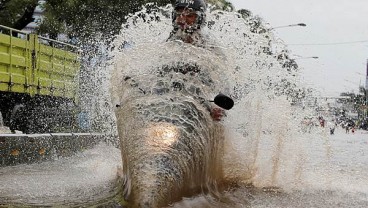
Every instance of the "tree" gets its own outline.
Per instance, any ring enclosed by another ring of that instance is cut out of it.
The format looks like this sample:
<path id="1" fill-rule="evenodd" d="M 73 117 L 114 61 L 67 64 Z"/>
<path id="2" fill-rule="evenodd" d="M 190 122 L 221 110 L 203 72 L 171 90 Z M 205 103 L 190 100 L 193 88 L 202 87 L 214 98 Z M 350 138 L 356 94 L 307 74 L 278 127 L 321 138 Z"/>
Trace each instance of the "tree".
<path id="1" fill-rule="evenodd" d="M 133 13 L 139 11 L 144 4 L 153 1 L 143 0 L 136 0 L 132 1 L 122 0 L 112 0 L 108 1 L 104 0 L 49 0 L 44 4 L 45 14 L 44 12 L 45 17 L 40 27 L 40 33 L 55 36 L 59 33 L 67 34 L 71 37 L 77 37 L 80 39 L 85 39 L 89 37 L 92 37 L 96 34 L 101 34 L 107 38 L 111 37 L 119 32 L 122 24 L 129 13 Z M 170 3 L 170 0 L 154 0 L 153 2 L 160 6 Z"/>
<path id="2" fill-rule="evenodd" d="M 141 10 L 142 6 L 148 3 L 154 3 L 158 6 L 163 6 L 171 3 L 175 3 L 175 0 L 108 0 L 110 1 L 102 0 L 47 0 L 44 6 L 45 12 L 45 17 L 40 27 L 40 33 L 44 34 L 48 34 L 52 37 L 54 37 L 59 33 L 67 34 L 71 37 L 77 37 L 80 39 L 85 39 L 89 37 L 93 37 L 96 33 L 101 34 L 106 38 L 112 37 L 120 31 L 121 27 L 129 13 L 134 13 Z M 215 6 L 215 8 L 229 11 L 233 11 L 234 7 L 231 3 L 225 0 L 208 0 L 209 3 Z"/>
<path id="3" fill-rule="evenodd" d="M 34 21 L 33 14 L 38 4 L 38 0 L 0 0 L 0 24 L 13 28 L 20 30 L 24 28 L 30 23 Z"/>
<path id="4" fill-rule="evenodd" d="M 229 2 L 225 0 L 207 0 L 207 3 L 213 6 L 212 7 L 211 9 L 213 10 L 217 9 L 227 11 L 234 11 L 234 6 Z"/>

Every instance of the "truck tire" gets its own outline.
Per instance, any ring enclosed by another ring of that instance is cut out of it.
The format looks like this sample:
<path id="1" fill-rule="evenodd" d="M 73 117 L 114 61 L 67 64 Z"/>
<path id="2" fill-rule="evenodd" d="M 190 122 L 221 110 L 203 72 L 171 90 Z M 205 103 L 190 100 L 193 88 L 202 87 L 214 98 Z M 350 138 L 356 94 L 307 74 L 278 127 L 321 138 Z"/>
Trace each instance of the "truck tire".
<path id="1" fill-rule="evenodd" d="M 13 134 L 14 132 L 15 134 L 15 130 L 22 131 L 23 133 L 27 133 L 27 126 L 26 109 L 24 105 L 22 104 L 16 104 L 13 108 L 10 118 L 10 123 L 9 127 Z"/>

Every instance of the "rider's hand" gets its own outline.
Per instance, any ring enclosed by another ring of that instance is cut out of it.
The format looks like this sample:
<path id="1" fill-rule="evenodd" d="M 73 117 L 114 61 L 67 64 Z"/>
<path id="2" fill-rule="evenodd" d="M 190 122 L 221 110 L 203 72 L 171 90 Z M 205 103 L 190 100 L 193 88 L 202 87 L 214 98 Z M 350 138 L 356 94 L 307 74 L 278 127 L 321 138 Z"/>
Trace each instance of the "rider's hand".
<path id="1" fill-rule="evenodd" d="M 222 117 L 226 116 L 225 111 L 221 108 L 220 108 L 215 107 L 211 109 L 211 117 L 212 117 L 214 121 L 221 121 L 222 119 Z"/>

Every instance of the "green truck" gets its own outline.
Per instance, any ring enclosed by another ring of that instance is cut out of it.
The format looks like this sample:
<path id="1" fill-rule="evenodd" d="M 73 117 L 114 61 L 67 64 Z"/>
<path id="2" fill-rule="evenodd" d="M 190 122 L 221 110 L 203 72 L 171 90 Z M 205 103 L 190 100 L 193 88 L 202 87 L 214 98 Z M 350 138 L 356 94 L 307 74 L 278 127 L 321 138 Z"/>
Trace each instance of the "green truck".
<path id="1" fill-rule="evenodd" d="M 8 127 L 14 132 L 18 130 L 28 134 L 33 133 L 43 133 L 75 131 L 78 112 L 78 81 L 80 65 L 78 48 L 72 45 L 43 37 L 35 34 L 29 34 L 24 32 L 0 25 L 0 120 L 3 120 L 3 124 Z"/>

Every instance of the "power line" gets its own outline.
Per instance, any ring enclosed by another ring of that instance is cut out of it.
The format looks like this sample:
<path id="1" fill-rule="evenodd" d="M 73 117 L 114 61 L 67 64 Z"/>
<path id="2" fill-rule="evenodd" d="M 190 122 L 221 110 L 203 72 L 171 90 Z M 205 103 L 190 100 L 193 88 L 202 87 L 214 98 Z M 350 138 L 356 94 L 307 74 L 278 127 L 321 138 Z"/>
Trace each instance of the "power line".
<path id="1" fill-rule="evenodd" d="M 339 45 L 354 44 L 368 42 L 368 40 L 360 40 L 362 41 L 357 41 L 343 42 L 327 43 L 310 43 L 308 44 L 309 43 L 305 44 L 286 44 L 289 45 Z"/>

